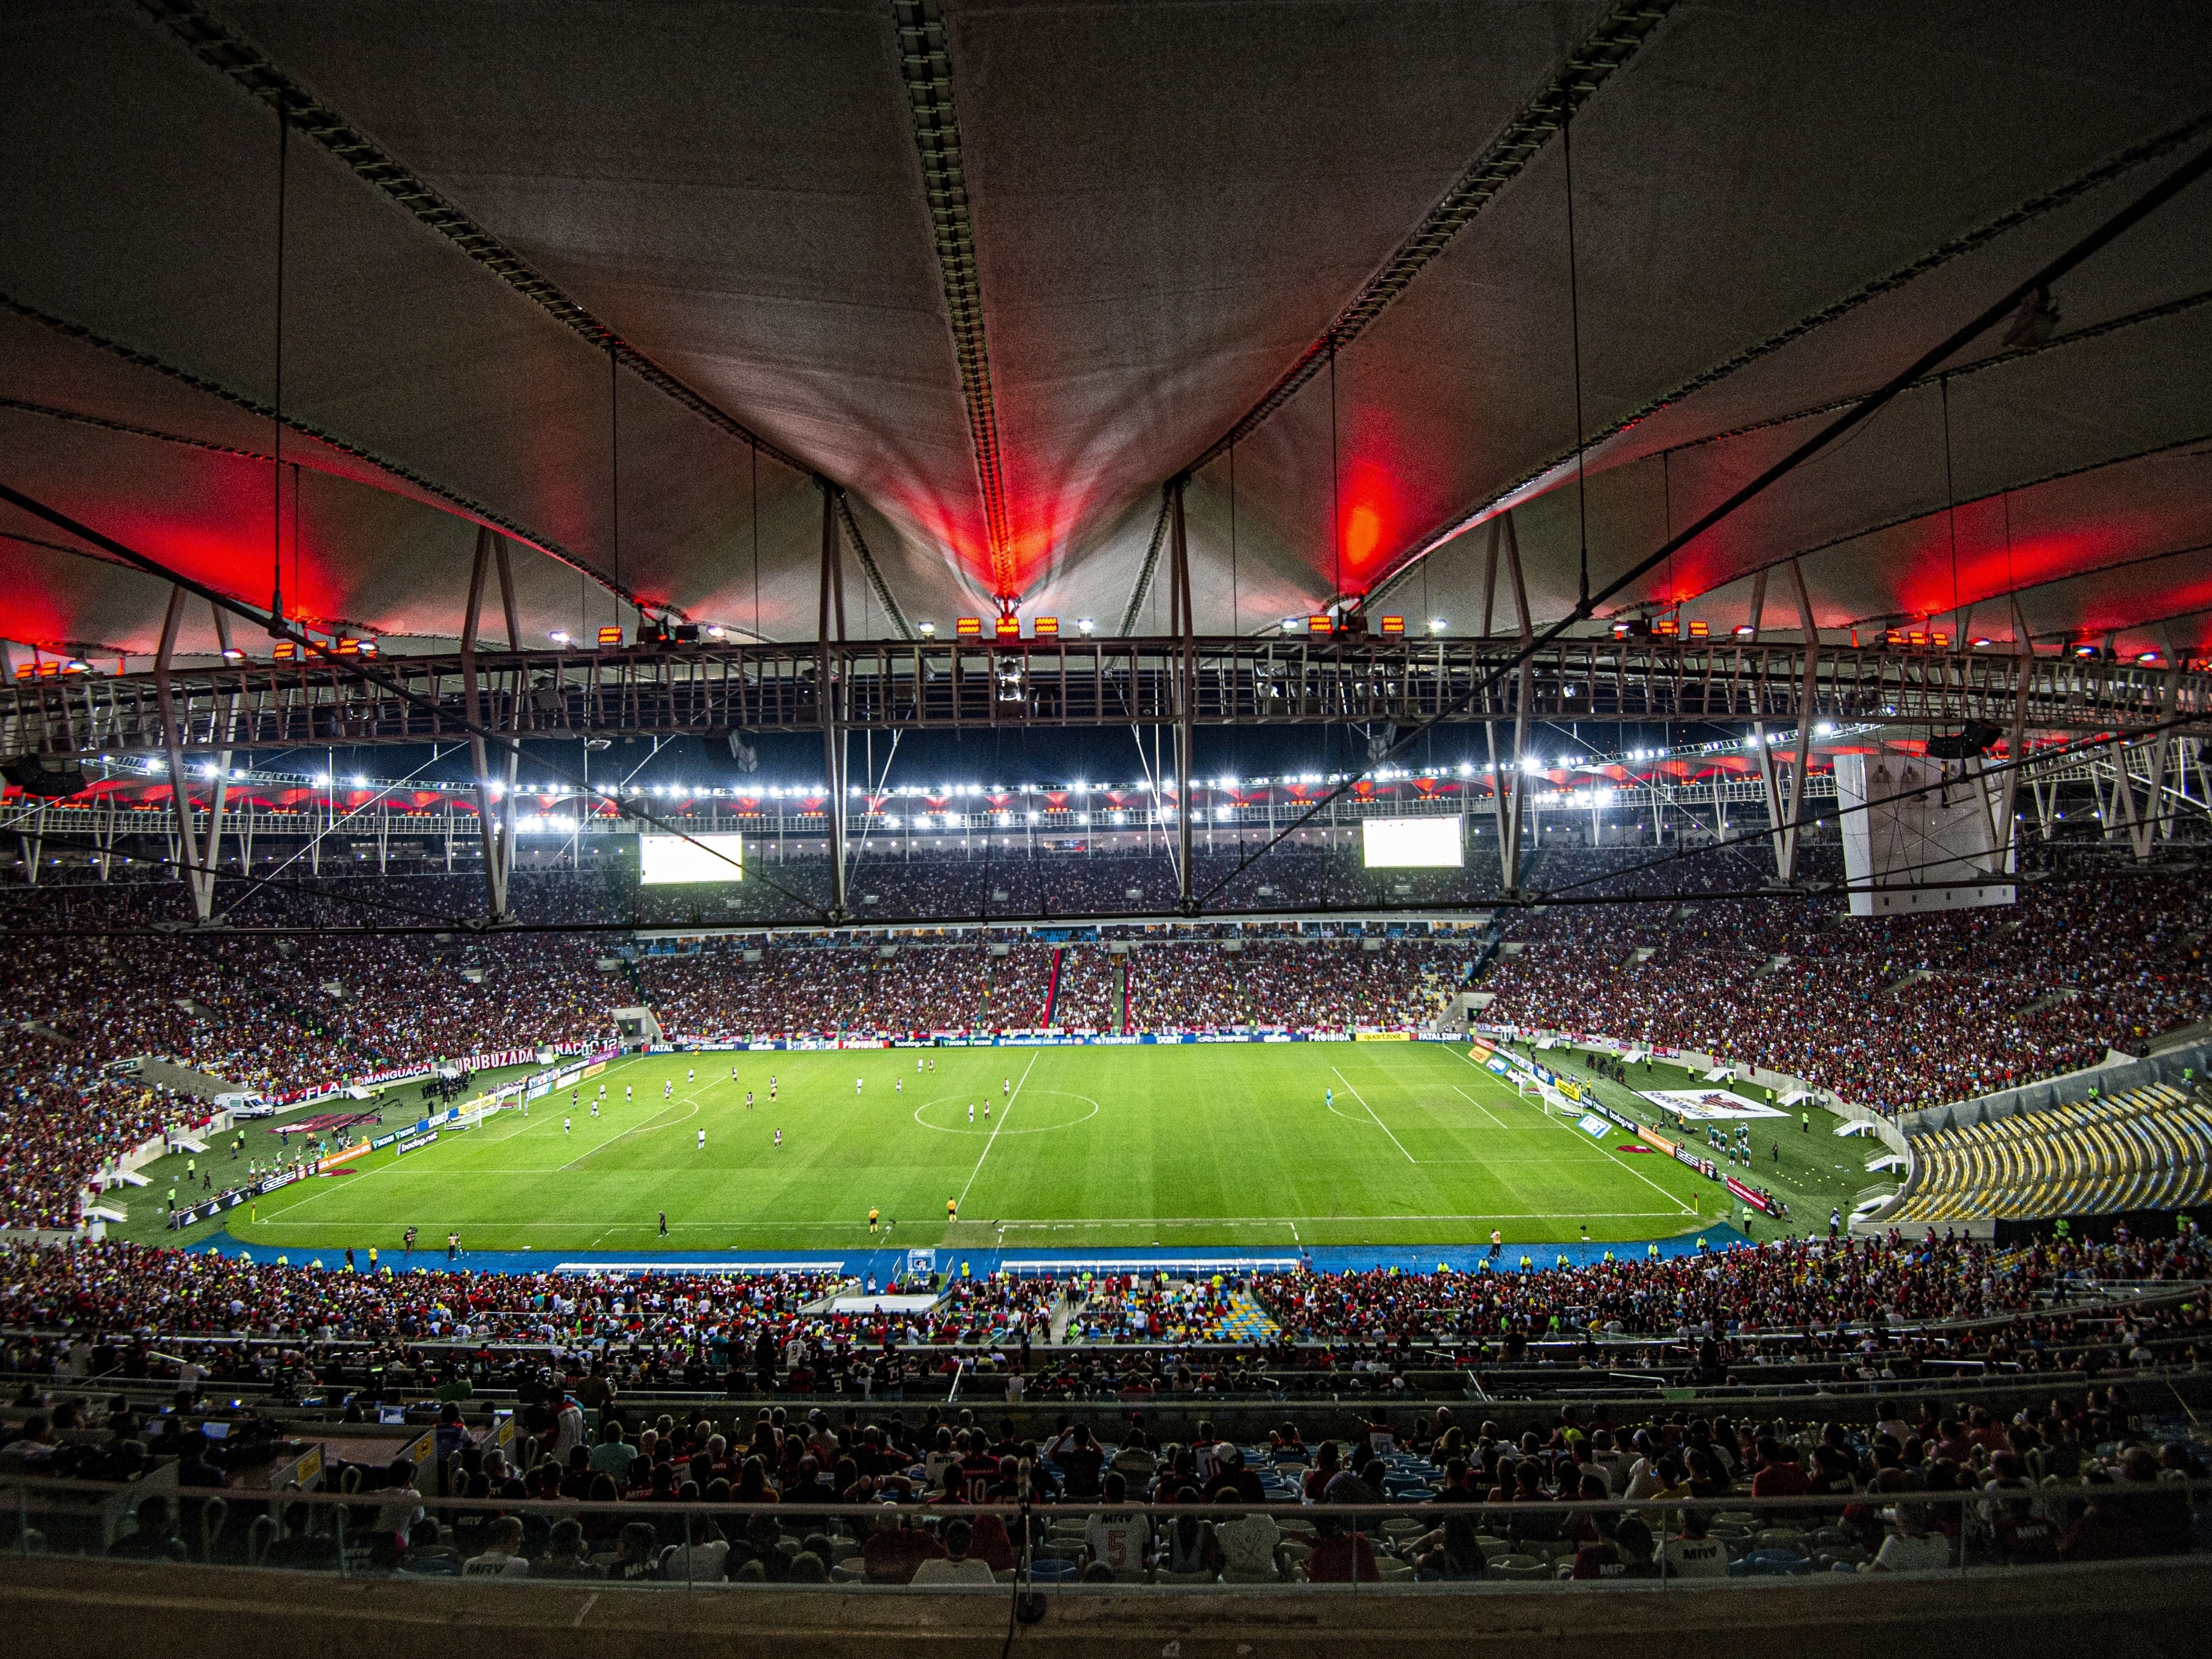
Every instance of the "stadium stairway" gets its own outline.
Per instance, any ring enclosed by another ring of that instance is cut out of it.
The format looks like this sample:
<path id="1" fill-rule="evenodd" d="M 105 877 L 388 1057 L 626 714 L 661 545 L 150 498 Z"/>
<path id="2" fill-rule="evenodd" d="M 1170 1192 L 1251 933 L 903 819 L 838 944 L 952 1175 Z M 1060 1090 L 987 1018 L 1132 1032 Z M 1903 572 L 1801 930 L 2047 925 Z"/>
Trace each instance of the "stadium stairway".
<path id="1" fill-rule="evenodd" d="M 1064 950 L 1056 946 L 1051 951 L 1047 988 L 1039 1024 L 1048 1029 L 1053 1026 L 1064 960 Z"/>

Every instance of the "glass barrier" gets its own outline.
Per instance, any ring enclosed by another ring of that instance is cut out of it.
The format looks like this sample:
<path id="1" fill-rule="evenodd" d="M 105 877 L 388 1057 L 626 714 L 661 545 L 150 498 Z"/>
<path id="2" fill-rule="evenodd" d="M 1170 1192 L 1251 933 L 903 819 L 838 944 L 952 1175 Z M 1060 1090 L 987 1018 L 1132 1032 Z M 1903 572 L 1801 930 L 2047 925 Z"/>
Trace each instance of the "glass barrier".
<path id="1" fill-rule="evenodd" d="M 1296 1459 L 1248 1460 L 1232 1491 L 1210 1499 L 1188 1488 L 1176 1503 L 1128 1504 L 1036 1492 L 1028 1502 L 923 1502 L 896 1476 L 836 1501 L 706 1504 L 674 1492 L 616 1502 L 427 1495 L 402 1480 L 336 1492 L 295 1487 L 179 1487 L 173 1464 L 119 1485 L 0 1474 L 0 1532 L 10 1553 L 360 1576 L 587 1583 L 652 1590 L 830 1587 L 981 1592 L 1012 1585 L 1061 1593 L 1115 1587 L 1264 1587 L 1304 1593 L 1648 1587 L 1740 1579 L 1817 1581 L 1844 1573 L 1948 1574 L 2212 1553 L 2212 1480 L 2185 1479 L 2148 1448 L 2079 1477 L 2002 1481 L 1975 1490 L 1925 1490 L 1903 1471 L 1884 1471 L 1870 1491 L 1699 1498 L 1662 1487 L 1571 1501 L 1488 1501 L 1418 1457 L 1393 1455 L 1322 1484 Z M 1507 1489 L 1524 1495 L 1540 1488 L 1534 1457 Z"/>

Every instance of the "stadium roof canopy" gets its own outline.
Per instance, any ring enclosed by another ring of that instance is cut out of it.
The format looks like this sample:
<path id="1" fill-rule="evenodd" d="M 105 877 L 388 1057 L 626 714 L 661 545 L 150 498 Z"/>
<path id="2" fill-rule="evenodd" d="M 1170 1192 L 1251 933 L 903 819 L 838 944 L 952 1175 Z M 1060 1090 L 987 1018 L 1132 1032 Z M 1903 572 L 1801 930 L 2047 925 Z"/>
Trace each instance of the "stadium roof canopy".
<path id="1" fill-rule="evenodd" d="M 787 639 L 813 634 L 823 477 L 840 489 L 881 586 L 855 588 L 851 627 L 874 634 L 1016 602 L 1110 633 L 1165 628 L 1166 582 L 1144 583 L 1166 481 L 1187 471 L 1199 627 L 1252 632 L 1344 597 L 1478 629 L 1488 513 L 1510 501 L 1540 624 L 1573 605 L 1584 540 L 1597 587 L 2212 141 L 2212 10 L 2198 4 L 1934 4 L 1200 3 L 820 0 L 803 4 L 451 6 L 424 0 L 20 0 L 0 16 L 8 95 L 0 104 L 0 481 L 257 605 L 280 557 L 287 610 L 422 648 L 457 634 L 477 525 L 516 538 L 526 642 L 613 620 L 617 590 L 690 618 Z M 1799 558 L 1823 628 L 1933 624 L 2011 641 L 2013 589 L 2034 635 L 2192 652 L 2212 631 L 2212 181 L 2195 185 L 2057 285 L 2047 314 L 2002 327 L 1599 612 L 1681 611 L 1721 632 L 1746 617 L 1754 570 Z M 90 654 L 152 651 L 167 589 L 3 507 L 0 638 Z M 1768 592 L 1768 626 L 1796 624 L 1787 580 Z"/>

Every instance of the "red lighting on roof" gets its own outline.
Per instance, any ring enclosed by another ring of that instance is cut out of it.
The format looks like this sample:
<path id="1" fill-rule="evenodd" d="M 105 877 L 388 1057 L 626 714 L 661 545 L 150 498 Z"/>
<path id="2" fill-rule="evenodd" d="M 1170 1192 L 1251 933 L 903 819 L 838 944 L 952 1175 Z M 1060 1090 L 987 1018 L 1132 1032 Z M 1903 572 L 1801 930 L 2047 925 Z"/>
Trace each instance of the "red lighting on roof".
<path id="1" fill-rule="evenodd" d="M 1034 636 L 1041 638 L 1057 636 L 1060 631 L 1059 620 L 1054 617 L 1038 617 L 1033 620 L 1032 629 Z"/>
<path id="2" fill-rule="evenodd" d="M 1007 614 L 997 617 L 994 623 L 994 635 L 1000 639 L 1019 639 L 1021 630 L 1019 619 L 1016 615 Z"/>
<path id="3" fill-rule="evenodd" d="M 1332 631 L 1331 618 L 1326 615 L 1318 614 L 1308 616 L 1308 630 L 1310 634 L 1326 635 Z"/>
<path id="4" fill-rule="evenodd" d="M 981 622 L 980 618 L 972 617 L 963 617 L 957 619 L 956 632 L 959 637 L 967 638 L 980 637 L 981 631 Z"/>
<path id="5" fill-rule="evenodd" d="M 1344 549 L 1346 560 L 1355 566 L 1364 562 L 1374 553 L 1381 540 L 1381 517 L 1374 507 L 1363 504 L 1354 506 L 1347 515 L 1344 533 Z"/>

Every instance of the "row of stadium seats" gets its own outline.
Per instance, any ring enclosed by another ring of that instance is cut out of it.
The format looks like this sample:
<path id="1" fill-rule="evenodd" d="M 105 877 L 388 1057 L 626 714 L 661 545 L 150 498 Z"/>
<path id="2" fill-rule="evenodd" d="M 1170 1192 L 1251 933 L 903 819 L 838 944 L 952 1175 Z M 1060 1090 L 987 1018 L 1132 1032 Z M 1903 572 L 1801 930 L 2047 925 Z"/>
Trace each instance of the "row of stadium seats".
<path id="1" fill-rule="evenodd" d="M 2212 1099 L 2159 1083 L 2117 1095 L 1915 1137 L 1919 1176 L 1893 1218 L 1904 1224 L 1959 1218 L 2011 1218 L 2179 1208 L 2212 1197 Z"/>

